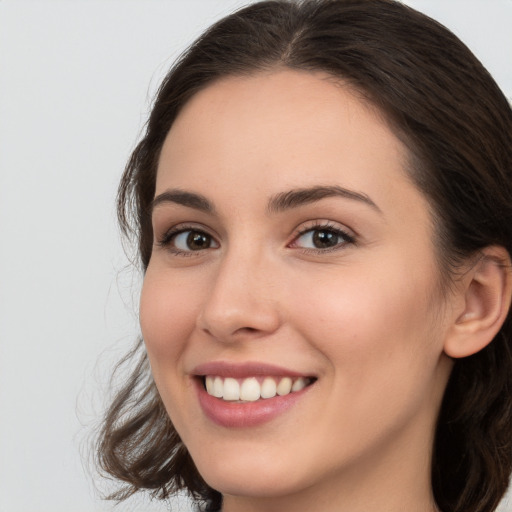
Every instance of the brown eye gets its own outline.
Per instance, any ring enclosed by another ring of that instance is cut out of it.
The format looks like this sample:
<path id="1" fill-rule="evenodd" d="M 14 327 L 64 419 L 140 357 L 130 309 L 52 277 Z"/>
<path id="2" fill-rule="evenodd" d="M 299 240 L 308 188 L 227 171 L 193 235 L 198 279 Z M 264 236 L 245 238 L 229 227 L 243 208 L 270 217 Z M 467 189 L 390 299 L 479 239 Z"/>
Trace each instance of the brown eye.
<path id="1" fill-rule="evenodd" d="M 178 251 L 182 252 L 199 251 L 211 248 L 218 247 L 218 245 L 210 235 L 204 232 L 195 230 L 186 230 L 174 235 L 171 241 L 172 246 Z"/>
<path id="2" fill-rule="evenodd" d="M 297 238 L 293 244 L 293 246 L 306 249 L 319 250 L 326 250 L 340 247 L 350 243 L 354 243 L 354 238 L 341 230 L 329 227 L 324 227 L 321 226 L 309 229 L 305 231 Z"/>
<path id="3" fill-rule="evenodd" d="M 340 238 L 339 234 L 335 233 L 331 231 L 323 230 L 314 230 L 312 237 L 312 242 L 315 247 L 320 249 L 325 248 L 329 248 L 338 245 Z"/>

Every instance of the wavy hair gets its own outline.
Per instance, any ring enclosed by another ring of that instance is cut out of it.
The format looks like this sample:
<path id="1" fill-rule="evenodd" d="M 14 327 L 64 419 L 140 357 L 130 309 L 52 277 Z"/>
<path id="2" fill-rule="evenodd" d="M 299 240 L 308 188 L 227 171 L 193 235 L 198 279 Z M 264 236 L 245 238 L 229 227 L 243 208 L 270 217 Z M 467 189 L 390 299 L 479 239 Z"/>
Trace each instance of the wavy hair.
<path id="1" fill-rule="evenodd" d="M 221 77 L 247 75 L 280 67 L 309 71 L 323 71 L 348 84 L 381 111 L 410 154 L 410 177 L 429 200 L 436 228 L 436 244 L 441 270 L 448 283 L 461 261 L 489 245 L 501 245 L 512 254 L 512 112 L 508 102 L 486 69 L 460 40 L 438 22 L 394 0 L 277 0 L 254 3 L 212 25 L 176 62 L 159 88 L 144 134 L 127 164 L 118 192 L 118 217 L 123 233 L 136 242 L 143 272 L 150 261 L 153 237 L 149 209 L 155 190 L 156 168 L 163 142 L 180 110 L 193 95 Z M 438 506 L 445 512 L 493 512 L 506 491 L 512 469 L 512 322 L 510 314 L 492 343 L 475 355 L 455 361 L 438 418 L 432 461 L 432 487 Z M 141 339 L 126 359 L 138 362 L 106 413 L 97 446 L 98 466 L 125 484 L 112 496 L 120 500 L 142 489 L 162 500 L 181 490 L 187 490 L 206 511 L 220 508 L 222 496 L 208 486 L 200 476 L 167 415 L 154 384 Z"/>

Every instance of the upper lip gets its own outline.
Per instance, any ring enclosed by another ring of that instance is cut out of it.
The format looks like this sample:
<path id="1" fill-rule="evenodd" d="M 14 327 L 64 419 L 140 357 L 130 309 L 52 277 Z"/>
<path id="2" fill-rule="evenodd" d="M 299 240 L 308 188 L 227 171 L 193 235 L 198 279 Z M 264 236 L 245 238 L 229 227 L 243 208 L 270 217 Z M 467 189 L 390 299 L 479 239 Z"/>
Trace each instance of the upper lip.
<path id="1" fill-rule="evenodd" d="M 275 365 L 261 362 L 251 362 L 237 363 L 225 361 L 213 361 L 198 365 L 193 369 L 191 373 L 196 376 L 205 376 L 209 375 L 214 376 L 238 378 L 245 378 L 253 376 L 299 377 L 310 376 L 306 374 Z"/>

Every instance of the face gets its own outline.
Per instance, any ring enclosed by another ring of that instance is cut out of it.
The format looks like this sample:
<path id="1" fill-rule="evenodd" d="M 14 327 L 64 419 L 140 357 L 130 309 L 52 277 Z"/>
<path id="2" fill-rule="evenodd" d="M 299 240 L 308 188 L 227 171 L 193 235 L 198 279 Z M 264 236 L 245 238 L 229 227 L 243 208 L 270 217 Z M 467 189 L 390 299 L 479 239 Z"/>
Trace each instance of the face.
<path id="1" fill-rule="evenodd" d="M 170 417 L 205 481 L 228 496 L 281 497 L 322 488 L 324 495 L 334 489 L 354 489 L 354 482 L 382 482 L 401 472 L 402 484 L 428 471 L 428 458 L 436 416 L 449 371 L 442 347 L 448 330 L 431 225 L 427 201 L 406 176 L 406 151 L 382 118 L 348 89 L 321 74 L 284 70 L 242 78 L 230 78 L 214 83 L 191 99 L 181 112 L 166 139 L 159 161 L 153 212 L 154 248 L 144 281 L 140 310 L 141 327 L 156 384 Z"/>

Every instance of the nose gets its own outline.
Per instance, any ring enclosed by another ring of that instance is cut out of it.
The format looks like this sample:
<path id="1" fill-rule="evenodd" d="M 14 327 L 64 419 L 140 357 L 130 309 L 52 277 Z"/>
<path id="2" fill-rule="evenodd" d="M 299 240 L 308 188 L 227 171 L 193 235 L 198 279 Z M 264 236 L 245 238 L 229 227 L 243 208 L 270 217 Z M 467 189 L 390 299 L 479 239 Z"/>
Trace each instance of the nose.
<path id="1" fill-rule="evenodd" d="M 202 306 L 197 322 L 198 328 L 207 333 L 218 341 L 225 343 L 230 343 L 248 339 L 255 339 L 264 337 L 276 331 L 281 324 L 277 296 L 277 285 L 272 264 L 262 258 L 261 254 L 247 254 L 247 250 L 237 254 L 234 250 L 222 259 L 212 271 L 212 278 L 209 282 L 211 287 Z"/>

